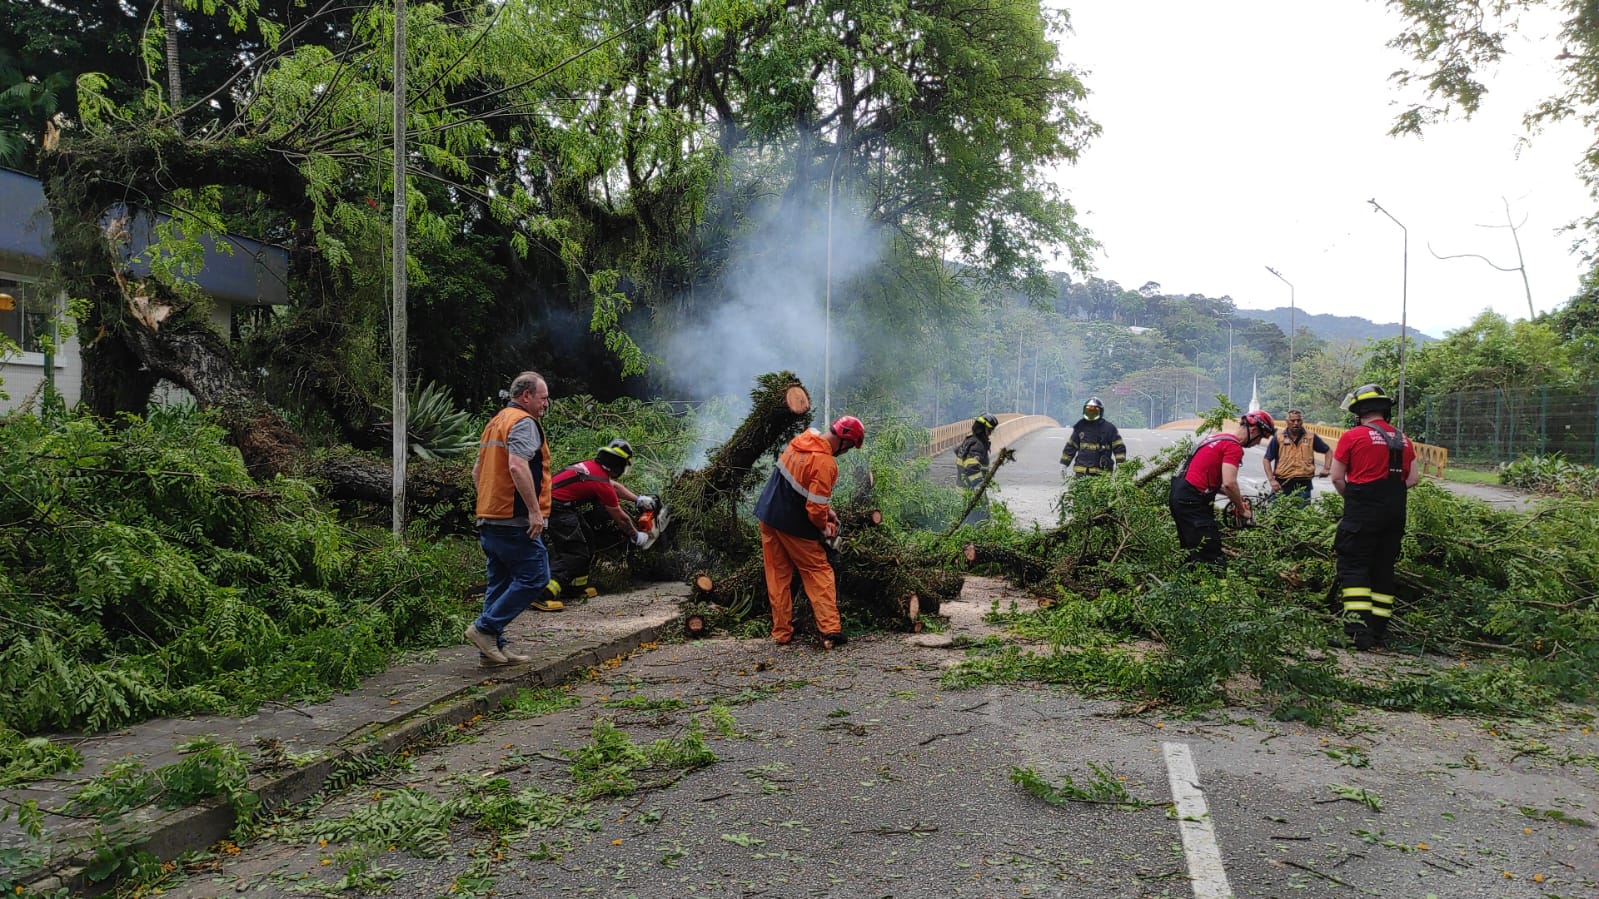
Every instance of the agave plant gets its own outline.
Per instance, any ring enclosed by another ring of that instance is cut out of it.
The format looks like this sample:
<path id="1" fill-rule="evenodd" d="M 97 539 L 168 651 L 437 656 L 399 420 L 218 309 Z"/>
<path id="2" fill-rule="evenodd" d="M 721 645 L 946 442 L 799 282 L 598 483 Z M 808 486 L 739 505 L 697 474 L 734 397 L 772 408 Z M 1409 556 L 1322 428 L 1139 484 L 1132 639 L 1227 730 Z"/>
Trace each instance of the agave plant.
<path id="1" fill-rule="evenodd" d="M 426 461 L 459 456 L 476 449 L 479 435 L 469 412 L 455 408 L 446 390 L 435 382 L 430 382 L 412 399 L 407 431 L 410 453 Z"/>

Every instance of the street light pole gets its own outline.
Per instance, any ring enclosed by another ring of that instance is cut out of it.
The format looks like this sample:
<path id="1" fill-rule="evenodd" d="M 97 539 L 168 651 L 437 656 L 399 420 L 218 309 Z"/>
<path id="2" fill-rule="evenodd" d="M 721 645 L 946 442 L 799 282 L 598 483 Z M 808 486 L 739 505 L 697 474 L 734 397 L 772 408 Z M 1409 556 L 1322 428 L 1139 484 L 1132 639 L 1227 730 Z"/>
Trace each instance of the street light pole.
<path id="1" fill-rule="evenodd" d="M 835 149 L 834 159 L 830 168 L 826 230 L 826 258 L 824 280 L 824 422 L 830 424 L 832 420 L 831 411 L 831 367 L 830 363 L 831 311 L 831 272 L 833 207 L 835 190 L 834 186 L 837 166 L 842 154 L 842 146 Z"/>
<path id="2" fill-rule="evenodd" d="M 1295 357 L 1295 340 L 1297 328 L 1296 321 L 1296 313 L 1295 290 L 1294 285 L 1285 278 L 1275 269 L 1267 265 L 1265 269 L 1290 287 L 1290 327 L 1289 331 L 1290 343 L 1290 356 L 1288 362 L 1288 409 L 1294 408 L 1293 369 Z"/>
<path id="3" fill-rule="evenodd" d="M 1407 330 L 1408 281 L 1408 228 L 1372 198 L 1368 200 L 1374 211 L 1381 212 L 1402 229 L 1403 237 L 1401 329 L 1399 348 L 1399 380 L 1397 402 L 1397 428 L 1403 434 L 1405 425 L 1406 346 L 1408 341 Z"/>
<path id="4" fill-rule="evenodd" d="M 407 115 L 406 96 L 406 57 L 407 53 L 406 0 L 394 0 L 393 71 L 392 247 L 391 365 L 392 429 L 391 452 L 391 526 L 396 542 L 404 539 L 409 417 L 408 401 L 407 226 L 406 136 Z"/>
<path id="5" fill-rule="evenodd" d="M 1233 325 L 1231 320 L 1232 312 L 1222 314 L 1226 322 L 1228 330 L 1227 383 L 1227 395 L 1230 402 L 1232 400 L 1233 390 L 1233 375 L 1232 362 L 1233 340 Z"/>

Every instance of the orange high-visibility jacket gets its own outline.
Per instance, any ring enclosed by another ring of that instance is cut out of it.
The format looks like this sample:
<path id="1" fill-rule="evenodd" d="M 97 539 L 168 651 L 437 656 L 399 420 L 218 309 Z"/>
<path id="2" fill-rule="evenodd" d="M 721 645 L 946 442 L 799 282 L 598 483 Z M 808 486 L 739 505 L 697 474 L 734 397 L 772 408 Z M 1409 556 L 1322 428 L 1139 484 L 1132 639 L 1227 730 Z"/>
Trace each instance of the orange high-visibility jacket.
<path id="1" fill-rule="evenodd" d="M 508 439 L 512 428 L 523 419 L 533 419 L 529 413 L 517 406 L 511 404 L 494 416 L 484 429 L 480 441 L 478 461 L 479 477 L 476 516 L 483 519 L 512 519 L 527 516 L 528 510 L 510 475 Z M 551 511 L 549 448 L 538 422 L 535 418 L 532 422 L 540 437 L 539 458 L 530 461 L 535 490 L 542 517 L 548 518 Z"/>
<path id="2" fill-rule="evenodd" d="M 774 529 L 802 538 L 819 539 L 828 522 L 831 495 L 838 476 L 837 463 L 827 439 L 816 430 L 808 430 L 793 439 L 779 459 L 756 507 L 757 518 Z"/>

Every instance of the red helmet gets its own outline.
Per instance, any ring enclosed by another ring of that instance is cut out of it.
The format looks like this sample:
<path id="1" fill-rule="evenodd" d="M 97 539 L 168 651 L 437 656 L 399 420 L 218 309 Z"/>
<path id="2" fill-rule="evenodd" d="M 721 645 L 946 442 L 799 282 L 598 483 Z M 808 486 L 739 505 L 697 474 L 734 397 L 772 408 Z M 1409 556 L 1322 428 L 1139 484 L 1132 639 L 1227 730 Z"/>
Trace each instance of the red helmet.
<path id="1" fill-rule="evenodd" d="M 865 438 L 865 428 L 860 419 L 850 415 L 843 415 L 833 422 L 830 429 L 833 435 L 844 441 L 845 449 L 857 448 L 863 445 Z"/>
<path id="2" fill-rule="evenodd" d="M 1266 433 L 1275 433 L 1275 424 L 1269 413 L 1258 410 L 1245 414 L 1240 421 L 1245 424 Z"/>

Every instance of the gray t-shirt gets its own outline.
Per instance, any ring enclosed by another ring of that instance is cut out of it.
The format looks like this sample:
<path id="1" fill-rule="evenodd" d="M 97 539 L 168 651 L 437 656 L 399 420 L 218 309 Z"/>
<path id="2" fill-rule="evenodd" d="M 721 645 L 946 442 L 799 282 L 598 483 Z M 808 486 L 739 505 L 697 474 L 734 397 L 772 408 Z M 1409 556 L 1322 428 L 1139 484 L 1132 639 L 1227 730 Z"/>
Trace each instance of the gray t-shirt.
<path id="1" fill-rule="evenodd" d="M 540 430 L 536 427 L 533 418 L 523 418 L 512 426 L 507 438 L 508 450 L 510 454 L 533 462 L 538 458 L 542 442 Z M 480 527 L 486 524 L 497 526 L 528 528 L 530 516 L 522 515 L 506 519 L 490 519 L 478 518 L 477 523 Z M 535 463 L 534 477 L 537 490 L 539 475 Z"/>

